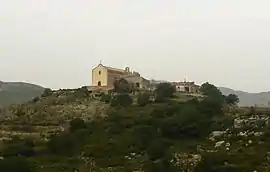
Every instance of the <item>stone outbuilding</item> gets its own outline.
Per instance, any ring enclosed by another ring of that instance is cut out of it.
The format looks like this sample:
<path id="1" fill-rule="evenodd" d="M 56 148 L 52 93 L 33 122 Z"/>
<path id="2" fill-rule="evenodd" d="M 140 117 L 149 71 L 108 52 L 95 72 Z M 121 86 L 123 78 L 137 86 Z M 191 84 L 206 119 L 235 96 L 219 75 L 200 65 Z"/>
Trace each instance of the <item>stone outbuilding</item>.
<path id="1" fill-rule="evenodd" d="M 183 81 L 185 82 L 173 82 L 173 86 L 174 84 L 176 88 L 176 91 L 180 92 L 193 93 L 198 93 L 200 88 L 200 86 L 196 85 L 195 82 L 189 82 Z"/>

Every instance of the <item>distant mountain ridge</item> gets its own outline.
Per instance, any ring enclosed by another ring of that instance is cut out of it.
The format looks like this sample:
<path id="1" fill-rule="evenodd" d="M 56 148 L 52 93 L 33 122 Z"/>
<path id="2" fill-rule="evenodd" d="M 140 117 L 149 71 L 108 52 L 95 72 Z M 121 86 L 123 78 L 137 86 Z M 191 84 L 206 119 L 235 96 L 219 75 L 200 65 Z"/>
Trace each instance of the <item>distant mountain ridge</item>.
<path id="1" fill-rule="evenodd" d="M 43 92 L 45 88 L 42 87 L 38 85 L 22 82 L 6 82 L 0 81 L 0 107 L 2 106 L 6 106 L 12 104 L 19 104 L 24 103 L 28 101 L 37 96 L 40 96 Z"/>
<path id="2" fill-rule="evenodd" d="M 223 87 L 219 87 L 219 88 L 223 95 L 235 94 L 236 95 L 239 97 L 240 101 L 239 105 L 242 106 L 255 106 L 255 105 L 264 107 L 269 106 L 270 106 L 270 92 L 252 93 L 250 93 L 242 91 L 237 91 L 229 88 Z"/>

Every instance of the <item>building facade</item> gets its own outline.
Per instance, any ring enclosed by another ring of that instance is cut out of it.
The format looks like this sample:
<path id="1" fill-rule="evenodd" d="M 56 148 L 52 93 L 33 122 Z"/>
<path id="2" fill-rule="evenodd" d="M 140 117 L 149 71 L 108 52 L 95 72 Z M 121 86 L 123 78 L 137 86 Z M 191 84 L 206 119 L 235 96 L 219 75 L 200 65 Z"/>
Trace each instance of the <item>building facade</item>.
<path id="1" fill-rule="evenodd" d="M 92 69 L 92 87 L 105 87 L 108 89 L 113 89 L 114 87 L 114 83 L 115 81 L 121 79 L 119 78 L 123 78 L 126 80 L 130 83 L 134 84 L 137 88 L 146 88 L 149 84 L 150 82 L 146 79 L 140 76 L 140 74 L 136 72 L 131 72 L 129 67 L 127 67 L 124 69 L 113 68 L 111 67 L 105 66 L 101 64 L 98 65 L 98 66 Z"/>
<path id="2" fill-rule="evenodd" d="M 195 82 L 174 82 L 173 85 L 175 85 L 176 89 L 176 91 L 180 92 L 193 93 L 198 93 L 199 91 L 200 86 L 196 85 Z"/>
<path id="3" fill-rule="evenodd" d="M 132 73 L 126 75 L 121 78 L 123 78 L 129 82 L 130 83 L 132 83 L 135 88 L 144 89 L 145 89 L 149 88 L 150 82 L 150 81 L 140 76 L 140 74 L 136 72 L 132 72 Z"/>

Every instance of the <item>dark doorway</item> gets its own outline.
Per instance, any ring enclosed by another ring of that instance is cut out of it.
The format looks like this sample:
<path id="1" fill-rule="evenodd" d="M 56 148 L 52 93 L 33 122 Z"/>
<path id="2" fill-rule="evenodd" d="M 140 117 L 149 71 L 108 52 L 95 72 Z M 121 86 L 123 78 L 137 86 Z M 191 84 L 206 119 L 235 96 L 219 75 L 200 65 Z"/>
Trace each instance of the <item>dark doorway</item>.
<path id="1" fill-rule="evenodd" d="M 140 83 L 136 83 L 136 88 L 140 88 Z"/>
<path id="2" fill-rule="evenodd" d="M 99 81 L 98 84 L 98 86 L 101 86 L 101 81 Z"/>
<path id="3" fill-rule="evenodd" d="M 185 92 L 190 92 L 190 91 L 189 87 L 185 87 Z"/>

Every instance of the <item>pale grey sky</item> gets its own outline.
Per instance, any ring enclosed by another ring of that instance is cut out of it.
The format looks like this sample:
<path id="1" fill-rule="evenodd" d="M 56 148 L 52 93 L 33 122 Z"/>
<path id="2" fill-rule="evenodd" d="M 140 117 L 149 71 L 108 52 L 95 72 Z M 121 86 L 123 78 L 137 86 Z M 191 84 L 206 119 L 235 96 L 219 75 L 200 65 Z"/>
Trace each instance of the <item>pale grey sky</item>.
<path id="1" fill-rule="evenodd" d="M 104 64 L 122 68 L 129 66 L 149 79 L 153 78 L 174 81 L 193 80 L 199 83 L 208 81 L 218 85 L 251 92 L 270 91 L 270 0 L 264 0 L 121 0 L 0 0 L 0 80 L 7 81 L 25 81 L 42 85 L 47 87 L 56 88 L 78 87 L 91 84 L 91 68 L 96 65 L 102 60 Z"/>

